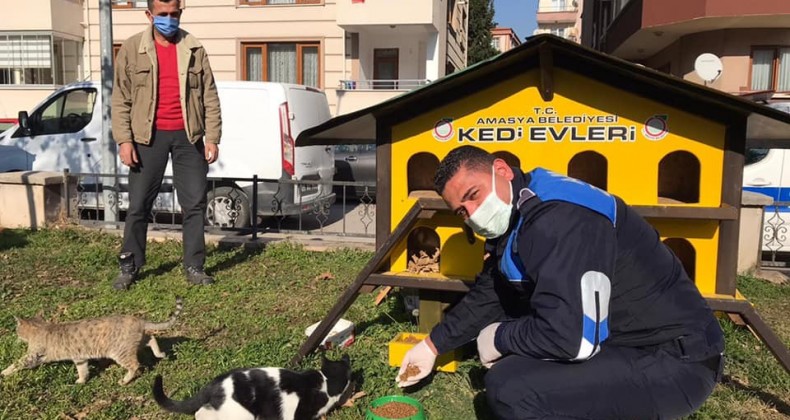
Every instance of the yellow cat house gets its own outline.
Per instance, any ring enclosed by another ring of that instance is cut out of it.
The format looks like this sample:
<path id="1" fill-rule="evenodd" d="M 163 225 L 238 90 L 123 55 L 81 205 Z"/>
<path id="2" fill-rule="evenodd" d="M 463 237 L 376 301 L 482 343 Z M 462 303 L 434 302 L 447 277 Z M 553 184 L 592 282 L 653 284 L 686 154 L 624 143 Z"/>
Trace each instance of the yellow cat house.
<path id="1" fill-rule="evenodd" d="M 538 166 L 589 182 L 623 198 L 649 221 L 682 262 L 691 278 L 716 309 L 739 313 L 761 323 L 735 288 L 744 151 L 750 142 L 782 147 L 781 143 L 790 144 L 790 115 L 699 85 L 599 53 L 552 35 L 537 35 L 515 49 L 378 105 L 336 118 L 300 134 L 296 145 L 377 144 L 377 254 L 345 297 L 351 298 L 365 286 L 393 286 L 419 289 L 427 302 L 447 302 L 436 292 L 464 290 L 482 266 L 482 238 L 473 235 L 432 190 L 433 175 L 440 160 L 453 149 L 464 144 L 478 145 L 526 171 Z M 409 264 L 421 256 L 433 256 L 438 248 L 438 272 L 414 273 Z M 334 310 L 342 313 L 349 304 L 341 299 Z M 776 339 L 768 329 L 767 340 Z"/>

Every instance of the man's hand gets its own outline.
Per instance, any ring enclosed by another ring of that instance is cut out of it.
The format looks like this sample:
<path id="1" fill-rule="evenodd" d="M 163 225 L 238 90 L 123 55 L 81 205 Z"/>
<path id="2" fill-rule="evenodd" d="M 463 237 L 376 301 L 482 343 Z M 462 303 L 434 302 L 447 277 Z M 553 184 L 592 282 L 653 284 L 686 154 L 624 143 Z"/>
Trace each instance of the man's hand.
<path id="1" fill-rule="evenodd" d="M 205 145 L 205 158 L 209 165 L 213 163 L 218 159 L 218 145 L 214 143 L 207 142 Z"/>
<path id="2" fill-rule="evenodd" d="M 405 354 L 396 380 L 398 387 L 405 387 L 413 385 L 428 376 L 433 369 L 437 356 L 435 349 L 430 341 L 430 338 L 426 338 L 417 344 Z M 419 373 L 404 379 L 400 379 L 410 365 L 419 369 Z"/>
<path id="3" fill-rule="evenodd" d="M 130 168 L 135 166 L 139 163 L 136 151 L 135 151 L 133 143 L 128 142 L 120 144 L 119 148 L 119 155 L 122 163 Z"/>
<path id="4" fill-rule="evenodd" d="M 484 328 L 479 334 L 477 338 L 477 347 L 481 363 L 487 368 L 491 368 L 497 360 L 502 357 L 502 354 L 496 349 L 495 342 L 496 331 L 501 323 L 497 322 L 498 323 L 493 323 Z"/>

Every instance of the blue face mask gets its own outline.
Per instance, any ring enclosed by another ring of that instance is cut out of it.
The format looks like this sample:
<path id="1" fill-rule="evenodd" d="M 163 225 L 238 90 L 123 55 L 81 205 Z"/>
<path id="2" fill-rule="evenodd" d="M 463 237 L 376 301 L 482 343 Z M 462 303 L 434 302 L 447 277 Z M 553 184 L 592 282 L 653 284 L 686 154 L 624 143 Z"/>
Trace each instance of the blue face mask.
<path id="1" fill-rule="evenodd" d="M 159 33 L 166 37 L 170 37 L 175 34 L 179 27 L 179 19 L 166 16 L 154 16 L 153 23 L 155 27 Z"/>

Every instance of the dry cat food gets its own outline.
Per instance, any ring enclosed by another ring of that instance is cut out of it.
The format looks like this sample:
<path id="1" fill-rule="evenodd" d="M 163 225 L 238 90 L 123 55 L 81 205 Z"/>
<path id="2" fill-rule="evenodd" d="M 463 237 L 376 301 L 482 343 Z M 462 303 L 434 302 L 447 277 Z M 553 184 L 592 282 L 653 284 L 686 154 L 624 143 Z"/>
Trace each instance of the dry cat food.
<path id="1" fill-rule="evenodd" d="M 409 344 L 416 344 L 420 342 L 421 340 L 414 336 L 409 335 L 401 339 L 402 342 Z"/>
<path id="2" fill-rule="evenodd" d="M 372 408 L 371 411 L 377 416 L 390 419 L 404 418 L 416 415 L 418 413 L 418 409 L 412 405 L 401 402 L 389 402 L 378 407 Z"/>
<path id="3" fill-rule="evenodd" d="M 420 373 L 420 371 L 419 367 L 415 365 L 409 364 L 403 374 L 400 375 L 400 380 L 403 381 L 407 380 L 410 377 L 415 376 Z"/>

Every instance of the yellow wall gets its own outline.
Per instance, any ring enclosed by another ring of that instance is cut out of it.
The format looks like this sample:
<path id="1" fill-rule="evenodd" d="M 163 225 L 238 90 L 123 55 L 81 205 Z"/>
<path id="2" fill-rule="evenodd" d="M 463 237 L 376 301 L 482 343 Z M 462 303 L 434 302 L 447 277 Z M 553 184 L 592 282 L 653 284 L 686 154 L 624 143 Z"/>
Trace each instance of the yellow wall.
<path id="1" fill-rule="evenodd" d="M 684 238 L 692 245 L 696 252 L 696 274 L 688 273 L 694 278 L 697 286 L 703 294 L 716 294 L 716 267 L 719 236 L 718 221 L 649 219 L 648 221 L 656 228 L 662 240 L 670 238 Z"/>
<path id="2" fill-rule="evenodd" d="M 608 164 L 608 190 L 634 205 L 658 205 L 658 169 L 660 160 L 670 152 L 688 151 L 700 160 L 699 202 L 685 205 L 717 208 L 720 204 L 725 126 L 650 100 L 557 68 L 554 73 L 554 99 L 545 103 L 537 91 L 538 71 L 532 71 L 393 127 L 392 136 L 392 202 L 391 225 L 393 230 L 414 202 L 408 197 L 407 164 L 410 157 L 420 152 L 431 152 L 440 160 L 455 147 L 466 144 L 477 145 L 491 152 L 508 151 L 520 159 L 522 169 L 529 170 L 537 166 L 565 174 L 570 160 L 580 152 L 593 150 L 606 157 Z M 697 252 L 697 284 L 714 290 L 718 236 L 716 222 L 707 223 L 707 238 L 692 227 L 699 222 L 661 221 L 662 235 L 689 237 Z M 461 246 L 453 240 L 453 251 L 442 249 L 442 274 L 471 278 L 482 265 L 482 240 L 471 246 Z M 426 225 L 436 227 L 443 247 L 452 235 L 461 234 L 461 220 L 450 217 L 440 220 L 422 221 Z M 650 117 L 666 115 L 668 133 L 652 139 L 642 132 Z M 391 260 L 392 271 L 405 271 L 407 258 L 405 242 Z M 446 125 L 438 130 L 444 137 L 435 135 L 434 126 L 442 119 L 452 119 L 452 130 Z M 515 133 L 516 138 L 511 141 L 479 141 L 495 135 L 497 129 L 505 140 Z M 605 141 L 611 131 L 625 133 L 624 139 Z M 558 135 L 565 129 L 565 135 L 554 141 L 550 128 Z M 548 139 L 539 141 L 542 132 Z M 576 140 L 570 137 L 576 129 Z"/>

